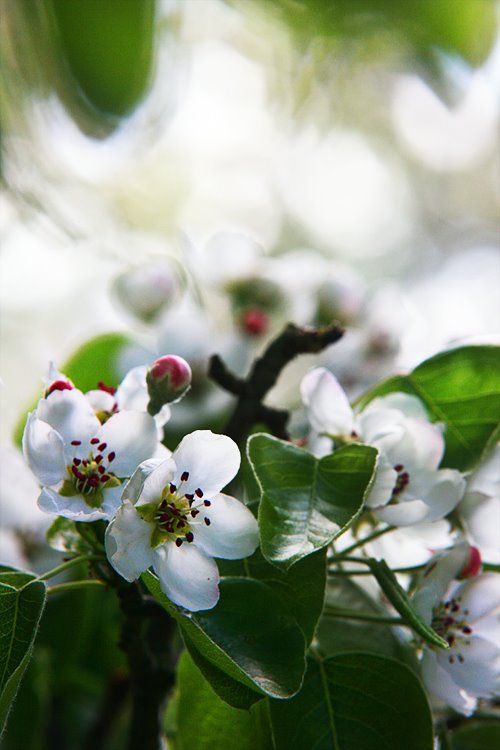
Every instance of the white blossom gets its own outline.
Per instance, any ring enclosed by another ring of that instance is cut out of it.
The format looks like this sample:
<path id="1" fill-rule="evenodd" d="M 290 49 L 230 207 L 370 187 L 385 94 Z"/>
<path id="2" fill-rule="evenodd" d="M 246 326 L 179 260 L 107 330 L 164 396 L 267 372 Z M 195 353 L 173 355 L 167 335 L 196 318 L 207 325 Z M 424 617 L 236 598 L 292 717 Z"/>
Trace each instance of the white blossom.
<path id="1" fill-rule="evenodd" d="M 219 573 L 213 557 L 237 559 L 253 554 L 258 544 L 258 529 L 256 521 L 249 509 L 237 499 L 220 492 L 237 473 L 240 462 L 239 449 L 229 437 L 202 430 L 186 435 L 170 458 L 164 461 L 152 460 L 141 465 L 125 488 L 124 501 L 106 532 L 106 551 L 111 564 L 126 580 L 133 581 L 151 565 L 159 579 L 162 590 L 175 603 L 192 611 L 213 608 L 218 600 Z"/>
<path id="2" fill-rule="evenodd" d="M 379 452 L 376 474 L 366 502 L 379 519 L 395 526 L 407 526 L 441 519 L 454 509 L 464 493 L 465 481 L 458 470 L 438 469 L 446 446 L 440 427 L 429 422 L 423 404 L 416 397 L 403 393 L 394 393 L 375 399 L 360 413 L 354 413 L 342 388 L 332 373 L 323 368 L 316 368 L 307 374 L 301 383 L 301 391 L 313 432 L 313 445 L 320 446 L 321 454 L 329 451 L 325 439 L 338 445 L 348 442 L 363 442 L 376 447 Z"/>
<path id="3" fill-rule="evenodd" d="M 140 462 L 154 454 L 158 444 L 156 426 L 152 417 L 144 412 L 124 411 L 114 414 L 102 424 L 85 395 L 77 388 L 60 386 L 48 391 L 46 396 L 39 401 L 36 410 L 29 414 L 23 436 L 23 450 L 26 461 L 42 486 L 42 491 L 38 500 L 39 507 L 44 511 L 79 521 L 89 521 L 112 518 L 120 503 L 123 481 L 131 475 Z"/>
<path id="4" fill-rule="evenodd" d="M 415 608 L 425 622 L 431 625 L 447 642 L 450 647 L 446 650 L 427 644 L 423 644 L 421 668 L 424 682 L 435 703 L 448 706 L 465 715 L 471 715 L 475 709 L 479 698 L 487 698 L 497 695 L 500 687 L 500 575 L 491 572 L 475 576 L 460 583 L 456 579 L 469 565 L 471 549 L 467 544 L 460 544 L 438 557 L 429 565 L 413 600 Z"/>

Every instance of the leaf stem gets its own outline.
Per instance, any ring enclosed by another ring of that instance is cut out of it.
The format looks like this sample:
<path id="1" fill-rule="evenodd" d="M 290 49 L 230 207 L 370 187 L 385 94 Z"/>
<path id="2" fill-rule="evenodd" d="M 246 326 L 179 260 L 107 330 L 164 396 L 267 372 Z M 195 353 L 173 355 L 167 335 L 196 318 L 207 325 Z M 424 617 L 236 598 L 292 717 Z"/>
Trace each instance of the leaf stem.
<path id="1" fill-rule="evenodd" d="M 60 584 L 56 584 L 48 587 L 47 593 L 50 594 L 60 593 L 65 591 L 69 591 L 89 586 L 94 587 L 96 586 L 101 587 L 106 585 L 105 583 L 99 580 L 95 579 L 86 579 L 82 580 L 66 582 Z"/>
<path id="2" fill-rule="evenodd" d="M 382 616 L 341 608 L 331 607 L 327 606 L 324 613 L 336 618 L 357 620 L 370 622 L 375 624 L 408 626 L 406 622 L 402 618 L 386 616 Z"/>
<path id="3" fill-rule="evenodd" d="M 54 577 L 64 571 L 82 563 L 94 560 L 101 560 L 105 559 L 104 555 L 81 555 L 67 561 L 44 573 L 34 580 L 43 581 Z"/>
<path id="4" fill-rule="evenodd" d="M 328 569 L 328 575 L 353 576 L 362 576 L 373 575 L 372 571 L 364 569 L 362 570 L 336 569 L 333 567 Z M 418 572 L 426 568 L 426 564 L 422 564 L 420 565 L 396 568 L 391 569 L 393 573 L 410 574 Z M 333 565 L 344 562 L 345 559 L 334 560 Z"/>
<path id="5" fill-rule="evenodd" d="M 391 531 L 395 531 L 395 527 L 389 526 L 373 532 L 367 536 L 360 539 L 355 542 L 341 552 L 342 555 L 346 555 L 364 545 L 365 544 L 370 542 Z"/>

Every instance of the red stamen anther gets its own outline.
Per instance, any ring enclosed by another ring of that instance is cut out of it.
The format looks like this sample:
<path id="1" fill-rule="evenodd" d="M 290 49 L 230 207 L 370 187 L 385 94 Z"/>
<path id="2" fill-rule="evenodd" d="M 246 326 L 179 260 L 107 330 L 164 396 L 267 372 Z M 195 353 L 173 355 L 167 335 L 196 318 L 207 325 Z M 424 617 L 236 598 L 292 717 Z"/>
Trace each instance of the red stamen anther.
<path id="1" fill-rule="evenodd" d="M 201 489 L 199 488 L 198 487 L 195 491 L 196 496 L 199 498 L 201 498 L 203 495 L 203 493 Z"/>
<path id="2" fill-rule="evenodd" d="M 179 547 L 182 545 L 183 541 L 182 539 L 178 538 L 175 541 L 176 546 Z"/>
<path id="3" fill-rule="evenodd" d="M 71 443 L 71 445 L 75 446 L 79 446 L 81 445 L 81 441 L 79 440 L 72 440 Z"/>
<path id="4" fill-rule="evenodd" d="M 112 462 L 115 458 L 116 457 L 116 453 L 113 451 L 112 451 L 107 455 L 108 462 Z"/>
<path id="5" fill-rule="evenodd" d="M 91 445 L 95 445 L 99 444 L 100 441 L 99 438 L 94 437 L 94 438 L 91 439 L 90 442 Z"/>
<path id="6" fill-rule="evenodd" d="M 181 481 L 187 481 L 189 478 L 189 473 L 188 471 L 184 471 L 181 475 Z"/>
<path id="7" fill-rule="evenodd" d="M 207 517 L 204 518 L 204 522 L 208 527 L 211 523 L 211 522 L 209 518 Z"/>

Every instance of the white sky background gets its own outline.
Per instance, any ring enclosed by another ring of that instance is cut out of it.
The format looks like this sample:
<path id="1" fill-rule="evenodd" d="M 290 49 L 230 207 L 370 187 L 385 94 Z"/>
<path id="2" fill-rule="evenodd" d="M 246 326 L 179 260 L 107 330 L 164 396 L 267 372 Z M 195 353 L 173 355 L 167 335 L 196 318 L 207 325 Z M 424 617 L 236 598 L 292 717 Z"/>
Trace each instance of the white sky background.
<path id="1" fill-rule="evenodd" d="M 50 358 L 60 362 L 81 342 L 95 333 L 130 326 L 109 298 L 110 280 L 130 262 L 167 250 L 176 253 L 181 231 L 200 244 L 218 230 L 238 230 L 253 236 L 270 252 L 310 247 L 335 260 L 350 264 L 371 287 L 401 286 L 405 309 L 386 306 L 382 313 L 388 321 L 405 319 L 399 365 L 408 368 L 457 338 L 498 334 L 500 273 L 497 218 L 499 190 L 498 132 L 500 81 L 499 45 L 482 68 L 474 73 L 450 61 L 445 71 L 456 95 L 452 107 L 443 102 L 416 72 L 355 64 L 349 72 L 349 86 L 341 77 L 322 87 L 295 53 L 285 30 L 256 14 L 246 17 L 216 0 L 187 2 L 175 48 L 166 41 L 159 60 L 159 73 L 147 102 L 120 133 L 101 143 L 82 136 L 57 101 L 32 103 L 27 130 L 11 134 L 6 145 L 6 171 L 12 185 L 30 201 L 22 204 L 14 192 L 4 195 L 0 214 L 2 237 L 0 293 L 2 419 L 0 436 L 4 442 L 38 388 Z"/>

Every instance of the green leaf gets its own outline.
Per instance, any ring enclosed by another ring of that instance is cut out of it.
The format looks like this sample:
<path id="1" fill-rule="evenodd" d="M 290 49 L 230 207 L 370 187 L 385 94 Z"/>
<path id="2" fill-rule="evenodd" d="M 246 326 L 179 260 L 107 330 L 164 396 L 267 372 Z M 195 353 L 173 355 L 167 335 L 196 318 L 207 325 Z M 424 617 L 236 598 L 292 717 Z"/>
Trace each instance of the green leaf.
<path id="1" fill-rule="evenodd" d="M 233 679 L 261 694 L 279 698 L 288 698 L 299 690 L 305 669 L 304 652 L 305 646 L 303 634 L 296 621 L 270 586 L 254 579 L 227 578 L 220 581 L 220 599 L 215 608 L 195 613 L 180 611 L 163 595 L 157 578 L 149 571 L 142 575 L 143 582 L 156 599 L 178 622 L 192 645 L 213 665 Z"/>
<path id="2" fill-rule="evenodd" d="M 360 513 L 376 464 L 377 450 L 370 446 L 353 444 L 341 448 L 333 454 L 318 460 L 312 454 L 291 444 L 264 434 L 251 436 L 248 442 L 248 455 L 262 492 L 259 514 L 261 546 L 264 557 L 273 564 L 288 567 L 302 558 L 327 545 L 344 531 Z"/>
<path id="3" fill-rule="evenodd" d="M 3 731 L 10 708 L 15 697 L 22 677 L 29 661 L 35 637 L 46 598 L 46 586 L 42 581 L 31 580 L 20 588 L 4 583 L 0 583 L 0 732 Z"/>
<path id="4" fill-rule="evenodd" d="M 468 346 L 441 353 L 423 362 L 407 375 L 393 377 L 376 386 L 358 401 L 358 405 L 364 406 L 375 398 L 397 391 L 402 391 L 420 398 L 426 406 L 431 420 L 446 424 L 445 436 L 446 451 L 441 465 L 465 471 L 472 468 L 480 459 L 483 452 L 498 431 L 500 420 L 500 347 L 490 346 Z"/>
<path id="5" fill-rule="evenodd" d="M 123 349 L 130 343 L 130 339 L 122 333 L 106 333 L 98 336 L 83 344 L 61 368 L 62 372 L 73 381 L 76 387 L 84 391 L 95 389 L 99 381 L 103 381 L 108 386 L 116 387 L 121 379 L 119 368 L 119 356 Z"/>
<path id="6" fill-rule="evenodd" d="M 279 596 L 283 598 L 289 610 L 295 617 L 305 636 L 308 646 L 312 641 L 318 620 L 321 614 L 323 607 L 326 579 L 326 549 L 324 548 L 300 560 L 287 570 L 279 569 L 267 562 L 258 549 L 249 559 L 234 561 L 219 561 L 219 568 L 223 575 L 254 578 L 263 581 L 273 588 Z"/>
<path id="7" fill-rule="evenodd" d="M 196 647 L 184 630 L 182 634 L 185 646 L 193 661 L 210 685 L 216 694 L 224 701 L 231 706 L 238 709 L 248 709 L 255 703 L 263 699 L 263 695 L 250 688 L 233 678 L 206 658 Z"/>
<path id="8" fill-rule="evenodd" d="M 147 88 L 152 67 L 154 30 L 155 0 L 83 0 L 48 0 L 52 8 L 60 42 L 61 64 L 71 74 L 66 84 L 74 89 L 73 96 L 81 99 L 81 104 L 90 107 L 95 116 L 98 112 L 117 118 L 129 115 L 142 98 Z"/>
<path id="9" fill-rule="evenodd" d="M 354 652 L 341 654 L 322 660 L 309 659 L 307 672 L 302 689 L 297 696 L 286 702 L 271 701 L 270 708 L 276 750 L 302 750 L 307 747 L 316 750 L 420 750 L 432 750 L 433 742 L 431 714 L 424 691 L 418 679 L 408 668 L 396 661 L 371 654 Z"/>
<path id="10" fill-rule="evenodd" d="M 233 708 L 218 697 L 192 660 L 187 652 L 183 653 L 179 663 L 177 675 L 178 704 L 177 717 L 176 750 L 234 750 L 236 737 L 238 750 L 273 750 L 268 728 L 267 736 L 263 735 L 261 722 L 257 721 L 254 712 Z"/>
<path id="11" fill-rule="evenodd" d="M 402 660 L 409 661 L 409 657 L 413 655 L 413 651 L 405 648 L 395 635 L 392 629 L 384 625 L 357 620 L 336 618 L 333 613 L 329 613 L 329 608 L 337 608 L 381 616 L 388 614 L 377 605 L 366 592 L 349 578 L 340 576 L 329 579 L 326 589 L 325 606 L 317 631 L 317 639 L 320 650 L 324 655 L 328 656 L 351 650 L 360 650 Z"/>
<path id="12" fill-rule="evenodd" d="M 452 733 L 451 738 L 451 750 L 497 750 L 500 746 L 500 721 L 477 724 L 467 727 L 467 726 Z"/>
<path id="13" fill-rule="evenodd" d="M 19 570 L 13 567 L 1 565 L 0 568 L 0 583 L 8 585 L 16 589 L 22 588 L 27 583 L 34 579 L 36 576 L 31 573 Z"/>
<path id="14" fill-rule="evenodd" d="M 368 561 L 370 569 L 389 601 L 410 626 L 427 642 L 445 649 L 448 648 L 448 643 L 435 632 L 430 626 L 423 622 L 415 610 L 407 594 L 398 582 L 396 576 L 388 566 L 384 560 L 376 560 L 371 557 Z"/>

